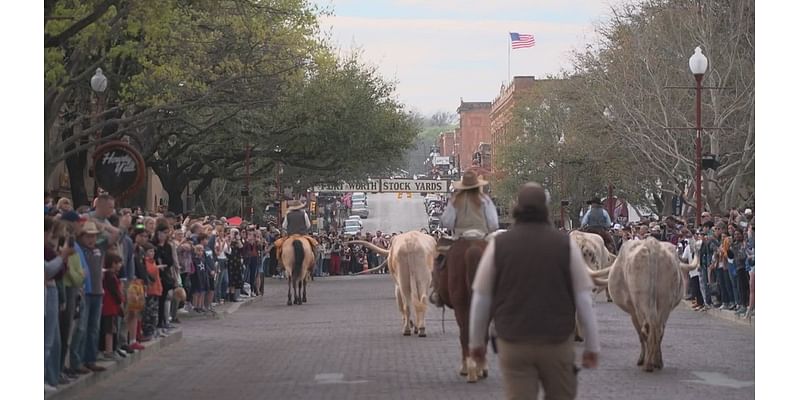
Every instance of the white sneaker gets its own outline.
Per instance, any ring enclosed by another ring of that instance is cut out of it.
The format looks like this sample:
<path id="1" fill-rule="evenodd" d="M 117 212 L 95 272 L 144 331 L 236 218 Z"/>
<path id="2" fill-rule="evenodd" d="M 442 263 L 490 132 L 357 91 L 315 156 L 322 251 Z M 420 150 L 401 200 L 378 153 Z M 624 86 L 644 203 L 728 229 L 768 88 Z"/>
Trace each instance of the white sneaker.
<path id="1" fill-rule="evenodd" d="M 178 314 L 187 314 L 190 312 L 187 310 L 188 309 L 182 308 L 177 311 Z"/>
<path id="2" fill-rule="evenodd" d="M 48 384 L 45 384 L 44 387 L 45 392 L 55 392 L 59 390 L 55 387 Z"/>

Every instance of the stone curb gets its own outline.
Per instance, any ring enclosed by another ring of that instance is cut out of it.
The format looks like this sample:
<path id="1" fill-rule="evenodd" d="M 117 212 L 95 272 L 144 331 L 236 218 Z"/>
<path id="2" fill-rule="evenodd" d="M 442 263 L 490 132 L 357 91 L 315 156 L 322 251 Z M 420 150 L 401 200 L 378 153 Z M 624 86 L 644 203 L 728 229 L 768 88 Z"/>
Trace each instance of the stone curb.
<path id="1" fill-rule="evenodd" d="M 146 349 L 129 355 L 125 358 L 117 361 L 97 361 L 97 365 L 105 367 L 107 371 L 99 372 L 95 372 L 84 375 L 80 375 L 78 379 L 66 385 L 60 385 L 58 392 L 46 393 L 45 400 L 55 400 L 67 398 L 111 377 L 115 374 L 127 368 L 145 358 L 157 353 L 164 348 L 180 341 L 183 335 L 182 328 L 176 328 L 165 337 L 142 344 Z"/>
<path id="2" fill-rule="evenodd" d="M 198 314 L 191 312 L 185 314 L 179 313 L 177 317 L 183 320 L 217 319 L 222 319 L 227 315 L 235 313 L 243 305 L 251 303 L 264 296 L 259 296 L 255 297 L 243 298 L 241 302 L 227 302 L 224 304 L 216 307 L 216 314 Z"/>
<path id="3" fill-rule="evenodd" d="M 732 322 L 740 325 L 747 326 L 755 330 L 755 317 L 752 317 L 750 321 L 749 321 L 742 316 L 737 315 L 734 311 L 728 310 L 721 310 L 714 308 L 708 310 L 703 312 L 698 310 L 697 313 L 706 313 L 714 317 Z M 692 305 L 691 301 L 685 301 L 682 302 L 686 309 L 692 310 Z"/>

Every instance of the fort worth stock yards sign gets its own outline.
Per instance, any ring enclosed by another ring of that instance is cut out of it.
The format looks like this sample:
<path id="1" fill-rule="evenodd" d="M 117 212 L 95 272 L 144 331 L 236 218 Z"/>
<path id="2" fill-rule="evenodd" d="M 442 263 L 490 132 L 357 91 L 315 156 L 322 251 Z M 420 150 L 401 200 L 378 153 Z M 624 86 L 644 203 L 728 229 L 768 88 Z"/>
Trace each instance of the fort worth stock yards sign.
<path id="1" fill-rule="evenodd" d="M 449 192 L 450 180 L 425 180 L 403 179 L 372 179 L 371 181 L 363 183 L 353 184 L 344 183 L 338 184 L 322 184 L 314 187 L 314 192 L 369 192 L 392 193 L 445 193 Z"/>

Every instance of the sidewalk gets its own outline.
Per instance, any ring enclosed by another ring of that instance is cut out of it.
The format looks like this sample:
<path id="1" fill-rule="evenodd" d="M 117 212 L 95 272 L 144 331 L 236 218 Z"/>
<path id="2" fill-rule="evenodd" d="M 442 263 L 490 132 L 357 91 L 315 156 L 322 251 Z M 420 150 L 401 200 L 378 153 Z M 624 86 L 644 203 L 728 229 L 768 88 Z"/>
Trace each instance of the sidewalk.
<path id="1" fill-rule="evenodd" d="M 146 349 L 130 354 L 125 358 L 117 361 L 102 361 L 98 360 L 96 364 L 105 368 L 107 371 L 99 372 L 95 372 L 84 375 L 80 375 L 78 379 L 68 384 L 58 386 L 59 391 L 45 394 L 45 399 L 61 399 L 75 394 L 104 380 L 136 363 L 140 360 L 150 356 L 163 348 L 176 343 L 181 340 L 183 334 L 181 326 L 168 333 L 166 337 L 158 338 L 142 344 Z"/>
<path id="2" fill-rule="evenodd" d="M 746 319 L 742 315 L 737 315 L 734 311 L 730 310 L 722 310 L 712 307 L 711 309 L 704 311 L 696 311 L 696 313 L 704 313 L 712 316 L 716 318 L 722 319 L 736 323 L 742 325 L 749 326 L 754 329 L 755 325 L 756 317 L 752 316 L 750 320 Z M 692 302 L 688 300 L 684 300 L 682 303 L 686 309 L 692 310 Z"/>
<path id="3" fill-rule="evenodd" d="M 242 298 L 243 302 L 233 303 L 227 303 L 216 307 L 216 314 L 179 313 L 178 318 L 183 321 L 183 325 L 179 325 L 165 336 L 142 344 L 146 349 L 128 355 L 126 358 L 116 361 L 97 361 L 97 365 L 105 367 L 106 371 L 80 375 L 78 379 L 66 385 L 59 385 L 57 392 L 45 393 L 45 400 L 56 400 L 64 398 L 69 398 L 94 385 L 109 378 L 115 374 L 128 368 L 143 359 L 158 353 L 162 349 L 178 342 L 182 339 L 185 322 L 205 318 L 213 318 L 220 319 L 237 311 L 242 305 L 249 304 L 262 297 Z"/>

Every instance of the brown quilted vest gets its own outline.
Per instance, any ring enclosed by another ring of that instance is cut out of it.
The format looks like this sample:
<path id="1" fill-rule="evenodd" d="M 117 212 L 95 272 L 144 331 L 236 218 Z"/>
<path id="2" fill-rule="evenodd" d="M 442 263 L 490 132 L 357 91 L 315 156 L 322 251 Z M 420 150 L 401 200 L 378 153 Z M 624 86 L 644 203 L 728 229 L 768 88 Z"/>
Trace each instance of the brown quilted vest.
<path id="1" fill-rule="evenodd" d="M 556 230 L 550 225 L 538 223 L 521 223 L 515 225 L 508 231 L 495 238 L 495 259 L 496 277 L 492 307 L 492 312 L 498 336 L 504 340 L 540 343 L 561 343 L 572 335 L 575 329 L 575 308 L 570 269 L 570 252 L 568 236 Z"/>

